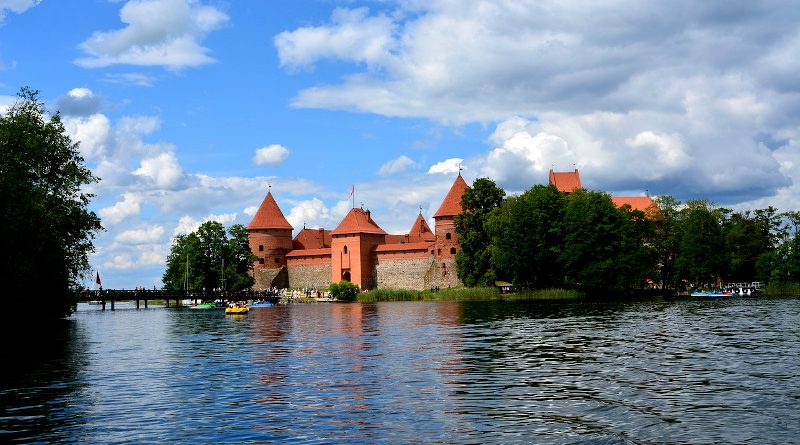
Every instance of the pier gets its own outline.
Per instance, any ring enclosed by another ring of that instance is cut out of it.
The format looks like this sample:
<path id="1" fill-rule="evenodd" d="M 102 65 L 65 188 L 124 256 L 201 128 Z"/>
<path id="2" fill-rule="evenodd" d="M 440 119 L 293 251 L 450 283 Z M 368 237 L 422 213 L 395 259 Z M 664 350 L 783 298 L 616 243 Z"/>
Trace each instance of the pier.
<path id="1" fill-rule="evenodd" d="M 100 302 L 104 311 L 106 307 L 106 303 L 110 304 L 110 309 L 115 311 L 115 302 L 124 301 L 134 301 L 137 309 L 143 304 L 144 308 L 148 308 L 148 301 L 159 300 L 165 301 L 165 307 L 178 307 L 180 301 L 188 299 L 197 302 L 211 300 L 237 301 L 256 300 L 268 300 L 276 302 L 280 298 L 267 291 L 239 290 L 241 291 L 223 290 L 201 291 L 169 290 L 147 290 L 143 289 L 135 290 L 126 290 L 105 289 L 101 290 L 85 290 L 78 295 L 77 302 Z M 169 305 L 174 300 L 174 306 Z"/>

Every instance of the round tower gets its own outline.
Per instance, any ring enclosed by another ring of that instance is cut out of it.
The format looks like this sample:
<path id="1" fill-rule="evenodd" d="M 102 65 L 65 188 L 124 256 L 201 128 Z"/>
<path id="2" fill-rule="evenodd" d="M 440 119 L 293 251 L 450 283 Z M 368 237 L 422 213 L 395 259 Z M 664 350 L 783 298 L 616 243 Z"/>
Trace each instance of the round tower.
<path id="1" fill-rule="evenodd" d="M 292 248 L 292 234 L 293 228 L 285 218 L 270 191 L 266 196 L 251 222 L 247 227 L 249 244 L 251 251 L 258 259 L 254 264 L 255 269 L 276 269 L 286 266 L 286 255 Z"/>

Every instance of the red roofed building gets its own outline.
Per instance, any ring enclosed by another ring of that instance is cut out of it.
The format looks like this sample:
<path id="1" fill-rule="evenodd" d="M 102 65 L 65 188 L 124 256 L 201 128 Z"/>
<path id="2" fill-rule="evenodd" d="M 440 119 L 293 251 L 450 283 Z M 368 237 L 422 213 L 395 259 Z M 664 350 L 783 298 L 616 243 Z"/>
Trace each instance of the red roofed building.
<path id="1" fill-rule="evenodd" d="M 552 168 L 549 173 L 549 184 L 555 186 L 560 192 L 569 193 L 577 189 L 582 188 L 579 171 L 576 169 L 572 172 L 555 172 Z"/>
<path id="2" fill-rule="evenodd" d="M 332 239 L 331 244 L 331 282 L 337 282 L 341 280 L 350 281 L 364 289 L 374 288 L 372 251 L 378 246 L 385 243 L 386 232 L 372 220 L 370 211 L 354 207 L 345 217 L 336 229 L 331 232 Z"/>
<path id="3" fill-rule="evenodd" d="M 459 174 L 438 210 L 434 215 L 436 235 L 436 256 L 443 258 L 454 258 L 459 247 L 458 242 L 458 236 L 455 230 L 454 217 L 462 212 L 461 201 L 464 191 L 469 187 L 460 174 Z"/>
<path id="4" fill-rule="evenodd" d="M 248 239 L 251 251 L 257 256 L 258 260 L 254 267 L 264 269 L 278 269 L 286 265 L 285 256 L 292 248 L 292 227 L 285 218 L 270 191 L 265 198 L 248 226 Z"/>
<path id="5" fill-rule="evenodd" d="M 658 211 L 657 207 L 653 199 L 648 196 L 639 196 L 635 197 L 611 197 L 613 203 L 619 208 L 625 205 L 630 206 L 632 210 L 638 210 L 643 212 L 648 216 L 652 216 L 654 211 Z"/>

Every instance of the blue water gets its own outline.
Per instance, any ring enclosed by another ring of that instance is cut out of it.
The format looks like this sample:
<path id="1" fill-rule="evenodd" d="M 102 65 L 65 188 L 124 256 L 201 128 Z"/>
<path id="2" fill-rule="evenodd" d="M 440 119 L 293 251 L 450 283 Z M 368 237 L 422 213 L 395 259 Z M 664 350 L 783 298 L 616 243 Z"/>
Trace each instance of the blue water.
<path id="1" fill-rule="evenodd" d="M 800 440 L 800 298 L 613 302 L 419 302 L 368 304 L 302 304 L 253 309 L 247 316 L 227 317 L 222 312 L 153 308 L 137 310 L 121 304 L 115 312 L 85 307 L 47 334 L 50 341 L 18 347 L 5 355 L 0 390 L 0 442 L 83 443 L 530 443 L 578 444 L 723 443 L 784 444 Z"/>

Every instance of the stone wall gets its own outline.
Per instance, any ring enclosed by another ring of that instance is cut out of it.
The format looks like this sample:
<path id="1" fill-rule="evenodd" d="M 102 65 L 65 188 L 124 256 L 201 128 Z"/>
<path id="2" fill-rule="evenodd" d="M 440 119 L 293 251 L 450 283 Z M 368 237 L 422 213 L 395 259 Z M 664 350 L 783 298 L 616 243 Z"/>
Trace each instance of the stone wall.
<path id="1" fill-rule="evenodd" d="M 289 283 L 286 266 L 276 269 L 255 268 L 253 271 L 254 282 L 253 289 L 258 290 L 262 290 L 273 287 L 282 288 L 286 288 Z"/>
<path id="2" fill-rule="evenodd" d="M 302 288 L 327 288 L 331 282 L 331 265 L 330 264 L 304 265 L 292 265 L 288 266 L 288 286 L 295 289 Z"/>
<path id="3" fill-rule="evenodd" d="M 422 259 L 379 260 L 375 268 L 375 280 L 377 288 L 404 289 L 422 290 L 428 288 L 425 281 L 425 277 L 432 264 L 433 260 L 429 258 Z"/>
<path id="4" fill-rule="evenodd" d="M 425 280 L 426 288 L 430 288 L 436 286 L 440 288 L 445 288 L 462 286 L 464 284 L 457 278 L 456 264 L 455 259 L 438 259 L 431 264 L 425 275 Z"/>

